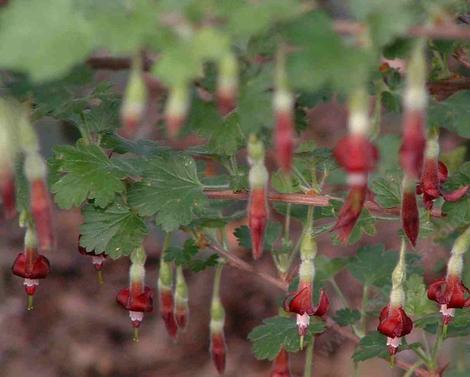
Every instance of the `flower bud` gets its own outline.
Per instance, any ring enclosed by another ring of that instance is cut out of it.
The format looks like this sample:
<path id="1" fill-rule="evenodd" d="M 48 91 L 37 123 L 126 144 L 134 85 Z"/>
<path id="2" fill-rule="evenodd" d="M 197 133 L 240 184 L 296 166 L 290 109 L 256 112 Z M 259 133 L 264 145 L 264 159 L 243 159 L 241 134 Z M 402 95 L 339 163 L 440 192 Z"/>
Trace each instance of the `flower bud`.
<path id="1" fill-rule="evenodd" d="M 289 358 L 288 354 L 286 350 L 282 348 L 278 354 L 273 362 L 273 366 L 270 375 L 270 377 L 291 377 L 291 375 L 289 369 Z"/>
<path id="2" fill-rule="evenodd" d="M 225 313 L 224 309 L 218 297 L 214 297 L 212 300 L 211 309 L 210 332 L 210 336 L 211 340 L 210 345 L 210 351 L 213 362 L 219 374 L 223 374 L 225 370 L 226 358 L 226 346 L 224 333 Z"/>
<path id="3" fill-rule="evenodd" d="M 264 241 L 264 236 L 268 219 L 268 211 L 266 195 L 266 190 L 263 188 L 256 188 L 251 190 L 248 206 L 248 224 L 250 231 L 252 243 L 252 253 L 254 259 L 258 259 L 262 256 Z"/>
<path id="4" fill-rule="evenodd" d="M 317 246 L 315 238 L 314 238 L 309 230 L 307 230 L 303 236 L 302 239 L 300 249 L 301 259 L 302 261 L 307 260 L 313 260 L 315 257 L 317 253 Z"/>
<path id="5" fill-rule="evenodd" d="M 238 62 L 236 56 L 232 53 L 226 53 L 219 62 L 219 73 L 217 83 L 217 102 L 220 114 L 224 116 L 233 111 L 236 106 L 236 99 L 238 92 Z"/>
<path id="6" fill-rule="evenodd" d="M 122 130 L 123 136 L 128 137 L 134 135 L 136 129 L 143 117 L 147 100 L 147 88 L 143 77 L 141 57 L 138 54 L 133 60 L 131 69 L 121 109 L 121 119 L 123 126 Z"/>
<path id="7" fill-rule="evenodd" d="M 95 268 L 98 272 L 98 278 L 101 285 L 103 283 L 102 279 L 102 275 L 99 273 L 102 271 L 104 262 L 106 260 L 107 256 L 105 252 L 97 254 L 94 250 L 88 252 L 85 248 L 80 245 L 80 240 L 81 236 L 79 236 L 78 241 L 78 250 L 81 255 L 83 255 L 91 257 L 92 264 L 96 267 Z"/>
<path id="8" fill-rule="evenodd" d="M 254 134 L 250 134 L 248 141 L 247 148 L 248 155 L 247 159 L 249 164 L 252 165 L 259 161 L 263 161 L 264 163 L 265 153 L 265 149 L 263 144 L 261 140 Z"/>
<path id="9" fill-rule="evenodd" d="M 415 190 L 415 183 L 413 179 L 405 173 L 402 184 L 402 200 L 401 213 L 402 223 L 403 229 L 409 240 L 414 247 L 415 247 L 419 232 L 419 213 L 416 199 Z"/>
<path id="10" fill-rule="evenodd" d="M 158 283 L 159 297 L 159 308 L 161 317 L 164 322 L 166 328 L 168 333 L 171 337 L 175 337 L 177 332 L 177 325 L 174 314 L 174 310 L 173 283 L 173 275 L 171 263 L 166 262 L 162 259 L 160 263 L 160 271 Z"/>
<path id="11" fill-rule="evenodd" d="M 188 289 L 183 272 L 182 267 L 178 265 L 177 270 L 176 280 L 175 297 L 175 319 L 178 326 L 178 329 L 185 330 L 187 326 L 189 314 L 188 297 Z"/>
<path id="12" fill-rule="evenodd" d="M 293 105 L 294 107 L 294 101 L 292 93 L 285 89 L 278 89 L 274 92 L 273 105 L 275 119 L 274 138 L 274 142 L 277 160 L 279 166 L 286 174 L 290 171 L 292 163 L 294 144 L 294 138 L 295 122 Z"/>
<path id="13" fill-rule="evenodd" d="M 178 135 L 183 124 L 186 118 L 189 107 L 190 95 L 189 90 L 186 84 L 181 84 L 173 86 L 169 90 L 168 97 L 165 108 L 165 117 L 166 127 L 167 133 L 170 138 L 174 138 Z"/>

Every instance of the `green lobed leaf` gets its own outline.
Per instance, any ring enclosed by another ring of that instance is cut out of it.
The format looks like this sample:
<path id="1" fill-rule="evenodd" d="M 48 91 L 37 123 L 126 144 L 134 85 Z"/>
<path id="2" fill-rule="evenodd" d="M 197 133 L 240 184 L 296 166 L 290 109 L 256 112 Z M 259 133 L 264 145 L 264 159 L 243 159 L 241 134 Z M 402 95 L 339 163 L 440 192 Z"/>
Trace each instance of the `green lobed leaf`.
<path id="1" fill-rule="evenodd" d="M 282 348 L 289 352 L 298 352 L 300 349 L 300 342 L 295 319 L 278 316 L 269 318 L 263 320 L 263 324 L 253 329 L 247 337 L 252 343 L 252 349 L 256 358 L 260 360 L 264 359 L 273 360 Z M 304 344 L 308 344 L 311 340 L 313 334 L 317 334 L 322 332 L 326 329 L 324 323 L 320 320 L 312 318 L 307 334 L 304 340 Z"/>
<path id="2" fill-rule="evenodd" d="M 204 270 L 205 268 L 217 265 L 218 261 L 218 254 L 213 254 L 208 257 L 204 259 L 198 259 L 194 258 L 200 250 L 193 239 L 187 239 L 182 248 L 172 247 L 168 248 L 165 253 L 164 259 L 168 262 L 174 262 L 178 266 L 182 266 L 190 268 L 192 271 L 197 272 Z"/>
<path id="3" fill-rule="evenodd" d="M 338 323 L 341 326 L 346 326 L 351 325 L 360 320 L 361 316 L 360 312 L 358 310 L 346 308 L 342 308 L 344 309 L 337 310 L 333 318 L 337 324 Z"/>
<path id="4" fill-rule="evenodd" d="M 429 121 L 431 126 L 443 127 L 463 137 L 468 138 L 470 137 L 470 126 L 469 122 L 470 116 L 470 109 L 468 105 L 470 98 L 470 90 L 460 91 L 441 102 L 431 101 L 429 109 Z"/>
<path id="5" fill-rule="evenodd" d="M 423 277 L 417 274 L 413 274 L 406 280 L 406 302 L 405 309 L 408 315 L 415 317 L 421 317 L 435 312 L 436 309 L 434 304 L 427 298 L 427 290 L 423 280 Z"/>
<path id="6" fill-rule="evenodd" d="M 75 3 L 71 0 L 56 0 L 38 1 L 18 0 L 11 3 L 2 10 L 0 18 L 0 67 L 28 73 L 34 81 L 45 81 L 60 77 L 67 73 L 73 66 L 85 59 L 92 49 L 92 31 L 89 24 L 82 14 L 75 9 Z"/>
<path id="7" fill-rule="evenodd" d="M 374 197 L 377 202 L 381 207 L 386 208 L 400 207 L 401 203 L 401 186 L 397 175 L 387 175 L 386 177 L 380 176 L 374 178 L 371 183 L 371 189 L 374 193 Z"/>
<path id="8" fill-rule="evenodd" d="M 266 230 L 264 240 L 264 249 L 271 249 L 275 241 L 280 237 L 282 229 L 281 223 L 269 221 Z M 248 226 L 243 225 L 235 229 L 234 234 L 237 239 L 240 246 L 246 249 L 251 249 L 252 247 L 250 231 Z"/>
<path id="9" fill-rule="evenodd" d="M 55 195 L 55 201 L 62 209 L 69 209 L 73 207 L 79 207 L 85 200 L 89 199 L 94 200 L 95 206 L 104 207 L 112 203 L 117 193 L 122 193 L 126 190 L 123 181 L 127 173 L 118 168 L 106 155 L 101 148 L 95 145 L 87 145 L 78 143 L 76 147 L 68 146 L 60 146 L 55 148 L 55 159 L 60 161 L 59 172 L 64 173 L 52 186 L 52 191 Z"/>
<path id="10" fill-rule="evenodd" d="M 98 253 L 105 252 L 113 259 L 117 259 L 122 256 L 129 256 L 136 247 L 140 246 L 148 230 L 142 218 L 137 215 L 126 205 L 117 200 L 116 202 L 106 208 L 97 208 L 90 204 L 86 206 L 83 212 L 84 222 L 80 228 L 81 237 L 79 243 L 89 251 L 94 251 Z"/>
<path id="11" fill-rule="evenodd" d="M 378 332 L 374 331 L 369 333 L 362 338 L 356 348 L 354 353 L 352 357 L 355 362 L 364 361 L 371 358 L 378 357 L 384 358 L 388 357 L 388 352 L 386 344 L 386 337 Z"/>
<path id="12" fill-rule="evenodd" d="M 170 156 L 153 157 L 143 161 L 144 180 L 131 186 L 128 193 L 128 201 L 131 207 L 135 208 L 141 216 L 149 216 L 156 215 L 156 223 L 161 226 L 164 231 L 174 231 L 181 225 L 187 225 L 195 218 L 198 211 L 202 211 L 207 204 L 207 199 L 203 192 L 203 187 L 197 175 L 196 165 L 193 159 L 185 155 L 179 154 Z"/>

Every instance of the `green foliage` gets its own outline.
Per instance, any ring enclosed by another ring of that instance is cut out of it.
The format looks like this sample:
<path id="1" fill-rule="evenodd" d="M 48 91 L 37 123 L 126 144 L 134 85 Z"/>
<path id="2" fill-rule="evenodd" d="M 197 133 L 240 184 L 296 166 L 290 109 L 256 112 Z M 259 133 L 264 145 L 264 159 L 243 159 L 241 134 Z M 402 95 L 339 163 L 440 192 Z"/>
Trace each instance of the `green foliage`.
<path id="1" fill-rule="evenodd" d="M 356 348 L 352 358 L 356 362 L 364 361 L 371 358 L 376 357 L 386 358 L 388 354 L 386 343 L 386 337 L 378 332 L 375 331 L 368 334 L 362 338 Z"/>
<path id="2" fill-rule="evenodd" d="M 360 320 L 361 316 L 360 312 L 357 310 L 355 310 L 347 308 L 344 308 L 337 311 L 336 312 L 333 318 L 340 326 L 346 326 L 351 325 Z"/>
<path id="3" fill-rule="evenodd" d="M 60 207 L 64 209 L 69 209 L 73 207 L 78 207 L 87 199 L 94 200 L 94 204 L 99 207 L 105 207 L 113 202 L 116 194 L 122 194 L 125 190 L 125 186 L 123 180 L 127 173 L 118 168 L 106 155 L 102 149 L 95 145 L 88 145 L 80 143 L 76 147 L 68 146 L 55 147 L 55 159 L 58 165 L 57 171 L 64 174 L 52 185 L 52 191 L 55 195 L 55 200 Z"/>
<path id="4" fill-rule="evenodd" d="M 397 176 L 387 177 L 387 178 L 382 176 L 374 178 L 371 184 L 371 189 L 375 195 L 375 199 L 380 206 L 387 208 L 400 207 L 401 199 L 401 186 Z"/>
<path id="5" fill-rule="evenodd" d="M 434 304 L 427 298 L 427 289 L 423 281 L 423 277 L 417 274 L 413 274 L 407 279 L 406 286 L 406 304 L 405 309 L 408 315 L 415 317 L 422 317 L 435 312 L 436 309 Z"/>
<path id="6" fill-rule="evenodd" d="M 81 238 L 79 243 L 89 251 L 94 251 L 98 253 L 106 252 L 111 258 L 116 259 L 122 256 L 129 256 L 132 251 L 141 244 L 148 231 L 144 221 L 138 216 L 126 205 L 120 201 L 116 201 L 115 203 L 104 209 L 95 207 L 92 205 L 87 205 L 82 212 L 83 213 L 84 221 L 80 228 Z"/>
<path id="7" fill-rule="evenodd" d="M 156 223 L 161 226 L 164 231 L 174 231 L 181 225 L 188 225 L 195 217 L 197 211 L 202 211 L 208 202 L 202 191 L 203 187 L 198 177 L 194 160 L 183 154 L 170 156 L 154 157 L 142 161 L 144 179 L 130 187 L 128 195 L 128 201 L 131 207 L 135 208 L 141 216 L 151 216 L 156 214 Z"/>
<path id="8" fill-rule="evenodd" d="M 282 229 L 281 223 L 269 221 L 267 227 L 265 234 L 264 243 L 264 248 L 269 250 L 273 248 L 274 243 L 280 236 Z M 237 239 L 240 246 L 246 249 L 251 249 L 252 245 L 250 232 L 248 226 L 244 225 L 234 230 L 234 234 Z"/>
<path id="9" fill-rule="evenodd" d="M 188 239 L 184 244 L 182 248 L 173 247 L 169 247 L 165 252 L 164 257 L 165 261 L 170 262 L 174 262 L 178 266 L 182 266 L 190 268 L 192 271 L 197 272 L 201 271 L 208 267 L 216 266 L 218 262 L 218 258 L 217 254 L 213 254 L 208 257 L 204 259 L 200 259 L 193 258 L 198 254 L 199 250 L 193 239 Z"/>
<path id="10" fill-rule="evenodd" d="M 443 127 L 463 137 L 470 138 L 470 128 L 468 124 L 468 120 L 470 115 L 470 112 L 468 104 L 470 99 L 470 91 L 460 91 L 441 102 L 431 102 L 429 114 L 430 125 L 437 127 Z"/>
<path id="11" fill-rule="evenodd" d="M 300 349 L 300 342 L 295 319 L 277 316 L 269 318 L 263 320 L 263 324 L 253 329 L 247 337 L 252 343 L 252 349 L 256 358 L 261 360 L 264 359 L 273 360 L 282 348 L 289 352 L 298 352 Z M 320 333 L 324 331 L 325 327 L 323 321 L 313 319 L 309 326 L 307 335 L 305 337 L 304 344 L 307 344 L 311 341 L 312 335 Z"/>

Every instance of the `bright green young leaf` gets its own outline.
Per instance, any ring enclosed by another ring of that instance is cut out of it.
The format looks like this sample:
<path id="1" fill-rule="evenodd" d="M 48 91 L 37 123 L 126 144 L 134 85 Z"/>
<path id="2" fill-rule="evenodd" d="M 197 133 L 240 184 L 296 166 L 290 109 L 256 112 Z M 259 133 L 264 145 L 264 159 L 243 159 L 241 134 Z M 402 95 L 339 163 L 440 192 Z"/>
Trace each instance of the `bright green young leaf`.
<path id="1" fill-rule="evenodd" d="M 195 218 L 198 211 L 202 211 L 207 204 L 207 199 L 203 192 L 203 187 L 198 177 L 194 160 L 187 156 L 181 155 L 154 157 L 143 162 L 144 180 L 135 184 L 129 189 L 128 198 L 129 204 L 138 211 L 141 216 L 151 216 L 156 214 L 156 223 L 161 226 L 164 231 L 174 231 L 181 225 L 187 225 Z"/>
<path id="2" fill-rule="evenodd" d="M 436 305 L 427 298 L 427 290 L 425 285 L 423 281 L 423 277 L 417 274 L 413 274 L 407 279 L 406 286 L 406 305 L 405 307 L 407 314 L 413 317 L 421 317 L 430 314 L 434 313 L 436 310 Z"/>
<path id="3" fill-rule="evenodd" d="M 282 348 L 289 352 L 298 352 L 300 349 L 300 341 L 295 320 L 291 318 L 277 316 L 263 320 L 263 324 L 253 329 L 247 337 L 252 343 L 252 349 L 256 358 L 260 360 L 266 359 L 273 360 Z M 307 335 L 305 337 L 304 344 L 308 344 L 311 340 L 313 334 L 324 332 L 325 326 L 322 321 L 314 319 L 310 324 Z"/>
<path id="4" fill-rule="evenodd" d="M 95 251 L 98 253 L 105 252 L 115 260 L 122 256 L 128 256 L 136 247 L 140 246 L 144 238 L 148 231 L 144 221 L 127 206 L 121 202 L 116 202 L 105 209 L 95 207 L 91 205 L 87 205 L 83 211 L 84 221 L 80 228 L 81 238 L 79 243 L 89 251 Z"/>
<path id="5" fill-rule="evenodd" d="M 55 149 L 55 159 L 61 161 L 60 166 L 60 172 L 65 174 L 58 181 L 53 184 L 52 191 L 55 195 L 55 200 L 60 207 L 66 209 L 79 206 L 87 199 L 95 200 L 94 204 L 100 207 L 104 207 L 113 202 L 116 194 L 121 193 L 125 191 L 125 186 L 122 180 L 126 176 L 125 172 L 117 168 L 108 158 L 101 148 L 94 145 L 79 144 L 75 147 L 69 146 L 60 146 Z"/>
<path id="6" fill-rule="evenodd" d="M 71 0 L 56 0 L 38 1 L 18 0 L 10 3 L 0 14 L 0 67 L 24 72 L 29 74 L 34 81 L 45 81 L 60 77 L 67 73 L 73 66 L 83 61 L 91 51 L 93 38 L 91 32 L 90 26 L 82 14 L 75 9 L 75 3 Z"/>

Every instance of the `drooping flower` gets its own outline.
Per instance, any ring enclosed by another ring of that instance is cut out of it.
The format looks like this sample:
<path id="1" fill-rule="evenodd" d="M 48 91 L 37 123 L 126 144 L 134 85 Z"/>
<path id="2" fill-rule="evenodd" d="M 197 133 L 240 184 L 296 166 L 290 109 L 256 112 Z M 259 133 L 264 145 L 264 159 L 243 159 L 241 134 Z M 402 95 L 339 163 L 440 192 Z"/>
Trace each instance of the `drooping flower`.
<path id="1" fill-rule="evenodd" d="M 313 305 L 313 284 L 315 273 L 314 259 L 317 251 L 316 243 L 311 233 L 311 223 L 309 223 L 303 236 L 300 249 L 301 253 L 301 263 L 299 269 L 299 284 L 296 291 L 287 295 L 282 306 L 286 312 L 295 313 L 296 317 L 299 336 L 301 337 L 301 347 L 303 344 L 303 338 L 307 332 L 311 316 L 316 316 L 321 317 L 328 311 L 329 305 L 329 299 L 325 292 L 321 289 L 320 291 L 319 304 L 316 306 Z"/>
<path id="2" fill-rule="evenodd" d="M 248 151 L 248 160 L 251 165 L 249 173 L 250 195 L 248 205 L 248 224 L 250 231 L 252 243 L 252 254 L 254 259 L 260 258 L 263 251 L 264 236 L 269 215 L 267 199 L 267 191 L 268 173 L 264 164 L 264 148 L 261 142 L 253 135 L 249 138 Z"/>
<path id="3" fill-rule="evenodd" d="M 174 315 L 176 323 L 179 329 L 183 331 L 186 329 L 188 322 L 189 316 L 188 293 L 188 288 L 183 273 L 182 267 L 181 265 L 177 267 L 176 281 L 175 296 L 175 308 Z"/>
<path id="4" fill-rule="evenodd" d="M 437 302 L 440 306 L 440 311 L 442 314 L 444 324 L 446 325 L 451 321 L 455 314 L 455 309 L 458 309 L 470 307 L 470 291 L 463 283 L 461 279 L 463 268 L 463 256 L 470 246 L 470 227 L 468 227 L 464 233 L 458 237 L 453 246 L 447 266 L 447 276 L 432 283 L 428 288 L 428 298 Z"/>
<path id="5" fill-rule="evenodd" d="M 370 123 L 368 117 L 368 102 L 367 95 L 363 89 L 359 89 L 351 95 L 350 102 L 350 110 L 348 127 L 349 129 L 349 134 L 341 139 L 337 144 L 333 152 L 337 162 L 344 169 L 348 175 L 347 180 L 350 191 L 340 211 L 336 224 L 332 230 L 337 231 L 338 237 L 343 244 L 347 243 L 350 235 L 362 211 L 368 191 L 368 175 L 375 167 L 379 157 L 377 148 L 369 141 L 368 136 L 370 129 Z"/>
<path id="6" fill-rule="evenodd" d="M 80 238 L 82 237 L 79 237 L 78 248 L 79 254 L 91 257 L 91 261 L 97 271 L 101 271 L 103 268 L 104 261 L 106 260 L 107 256 L 106 252 L 101 253 L 97 253 L 94 251 L 87 251 L 86 248 L 82 247 L 80 244 Z"/>
<path id="7" fill-rule="evenodd" d="M 25 236 L 25 248 L 23 252 L 19 253 L 13 264 L 12 269 L 13 274 L 18 276 L 24 278 L 24 284 L 26 293 L 28 296 L 28 311 L 33 308 L 32 303 L 33 297 L 39 284 L 39 280 L 45 278 L 48 274 L 50 270 L 50 264 L 48 259 L 44 256 L 39 254 L 37 250 L 37 242 L 33 227 L 28 227 Z"/>
<path id="8" fill-rule="evenodd" d="M 419 213 L 416 199 L 415 188 L 415 184 L 414 179 L 411 178 L 405 173 L 402 184 L 401 216 L 402 220 L 402 226 L 404 231 L 412 245 L 416 247 L 416 242 L 418 237 L 419 231 Z"/>
<path id="9" fill-rule="evenodd" d="M 454 202 L 462 198 L 468 191 L 470 187 L 469 185 L 465 185 L 452 192 L 446 193 L 448 192 L 443 191 L 442 186 L 448 179 L 448 170 L 444 162 L 438 161 L 439 149 L 437 134 L 427 140 L 425 156 L 421 178 L 421 180 L 417 186 L 416 192 L 418 195 L 423 194 L 423 201 L 426 209 L 430 210 L 432 209 L 434 200 L 440 197 L 443 197 L 445 201 Z"/>
<path id="10" fill-rule="evenodd" d="M 145 263 L 146 257 L 144 248 L 140 247 L 135 249 L 131 255 L 131 266 L 129 271 L 130 283 L 129 288 L 121 289 L 116 297 L 116 301 L 125 309 L 129 311 L 129 315 L 134 331 L 134 341 L 138 341 L 138 330 L 142 321 L 145 312 L 151 312 L 153 309 L 153 294 L 152 289 L 145 285 Z"/>
<path id="11" fill-rule="evenodd" d="M 392 355 L 396 354 L 398 348 L 401 343 L 401 338 L 411 332 L 413 327 L 413 322 L 407 315 L 402 306 L 393 306 L 390 304 L 382 309 L 379 320 L 378 331 L 387 337 L 387 344 L 389 352 Z"/>
<path id="12" fill-rule="evenodd" d="M 147 100 L 147 88 L 143 77 L 142 64 L 142 59 L 138 53 L 133 59 L 129 77 L 120 112 L 121 120 L 123 126 L 120 131 L 123 136 L 130 137 L 134 135 L 139 124 L 143 117 Z"/>
<path id="13" fill-rule="evenodd" d="M 236 102 L 238 91 L 238 62 L 236 57 L 232 52 L 223 55 L 219 63 L 219 72 L 217 82 L 217 91 L 216 95 L 218 108 L 221 115 L 224 116 L 228 114 L 234 110 L 236 106 Z"/>
<path id="14" fill-rule="evenodd" d="M 403 286 L 406 279 L 405 245 L 405 240 L 402 240 L 400 252 L 399 260 L 392 274 L 392 289 L 390 295 L 390 303 L 381 310 L 379 318 L 379 324 L 377 328 L 378 331 L 387 337 L 387 344 L 389 353 L 393 356 L 397 353 L 399 345 L 401 344 L 401 338 L 411 332 L 413 327 L 413 322 L 407 315 L 403 308 L 405 304 L 405 294 Z"/>
<path id="15" fill-rule="evenodd" d="M 289 356 L 287 352 L 284 348 L 282 348 L 276 357 L 273 362 L 273 366 L 270 375 L 270 377 L 291 377 L 291 375 L 289 369 Z"/>

